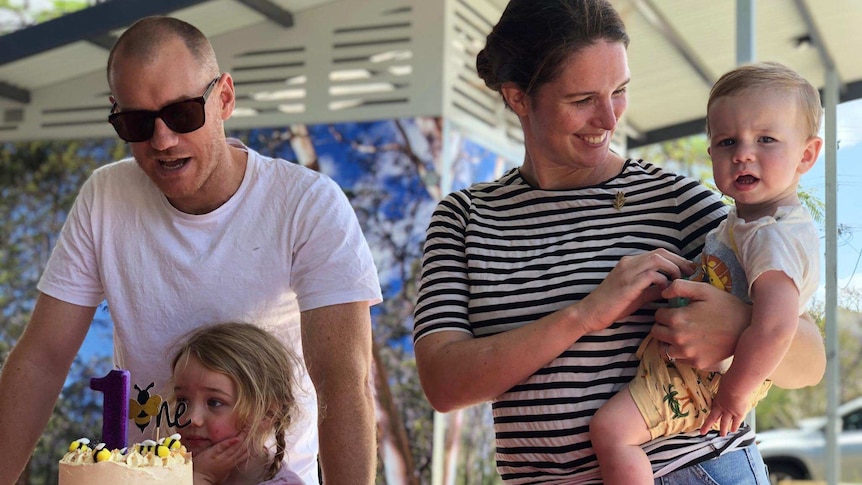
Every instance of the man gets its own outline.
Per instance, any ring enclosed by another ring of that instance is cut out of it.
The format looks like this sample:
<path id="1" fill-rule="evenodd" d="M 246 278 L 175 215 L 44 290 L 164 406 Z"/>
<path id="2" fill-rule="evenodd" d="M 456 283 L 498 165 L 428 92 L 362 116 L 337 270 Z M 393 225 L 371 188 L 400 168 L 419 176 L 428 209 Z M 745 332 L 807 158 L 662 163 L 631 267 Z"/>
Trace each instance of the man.
<path id="1" fill-rule="evenodd" d="M 225 321 L 249 321 L 271 330 L 304 359 L 308 373 L 302 377 L 307 393 L 302 416 L 288 433 L 287 465 L 311 485 L 317 483 L 318 430 L 320 467 L 327 484 L 374 482 L 376 453 L 373 400 L 370 387 L 371 349 L 370 305 L 381 300 L 376 270 L 354 213 L 340 189 L 328 178 L 289 162 L 265 158 L 236 141 L 225 139 L 224 126 L 236 103 L 232 76 L 220 72 L 211 44 L 196 27 L 166 16 L 140 19 L 119 38 L 107 62 L 112 105 L 110 121 L 121 138 L 129 142 L 134 160 L 120 161 L 97 170 L 82 188 L 38 287 L 41 292 L 28 326 L 4 366 L 0 382 L 0 436 L 17 438 L 0 444 L 0 485 L 12 484 L 23 469 L 51 413 L 55 401 L 99 303 L 106 297 L 115 325 L 115 363 L 131 372 L 131 382 L 167 398 L 170 371 L 166 357 L 171 345 L 194 327 Z M 138 438 L 135 426 L 129 426 L 131 441 Z"/>

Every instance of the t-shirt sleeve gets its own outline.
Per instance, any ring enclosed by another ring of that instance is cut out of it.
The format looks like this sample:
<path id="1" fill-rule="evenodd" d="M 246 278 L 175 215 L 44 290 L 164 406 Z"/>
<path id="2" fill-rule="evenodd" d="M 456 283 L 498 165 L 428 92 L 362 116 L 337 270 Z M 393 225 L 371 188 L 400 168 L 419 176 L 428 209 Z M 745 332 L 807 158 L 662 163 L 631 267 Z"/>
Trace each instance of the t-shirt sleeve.
<path id="1" fill-rule="evenodd" d="M 63 301 L 81 306 L 94 307 L 105 299 L 104 291 L 98 268 L 95 250 L 96 236 L 92 222 L 93 203 L 97 176 L 93 175 L 85 183 L 79 193 L 69 213 L 37 287 L 43 293 Z"/>
<path id="2" fill-rule="evenodd" d="M 749 284 L 749 295 L 754 281 L 767 271 L 782 271 L 793 281 L 800 293 L 800 312 L 804 310 L 817 285 L 809 282 L 819 280 L 819 240 L 815 236 L 812 244 L 810 234 L 814 230 L 803 224 L 774 222 L 759 226 L 745 243 L 744 247 L 740 248 L 742 262 Z"/>
<path id="3" fill-rule="evenodd" d="M 414 342 L 431 333 L 447 330 L 461 331 L 473 334 L 468 317 L 468 307 L 470 295 L 467 271 L 467 262 L 465 240 L 466 232 L 468 197 L 466 192 L 458 192 L 450 195 L 441 201 L 433 214 L 426 233 L 420 283 L 414 315 Z"/>
<path id="4" fill-rule="evenodd" d="M 337 304 L 366 301 L 373 305 L 380 302 L 382 298 L 375 263 L 354 211 L 345 195 L 335 182 L 328 178 L 320 178 L 307 190 L 297 208 L 297 215 L 294 229 L 297 235 L 292 251 L 291 279 L 301 311 Z"/>

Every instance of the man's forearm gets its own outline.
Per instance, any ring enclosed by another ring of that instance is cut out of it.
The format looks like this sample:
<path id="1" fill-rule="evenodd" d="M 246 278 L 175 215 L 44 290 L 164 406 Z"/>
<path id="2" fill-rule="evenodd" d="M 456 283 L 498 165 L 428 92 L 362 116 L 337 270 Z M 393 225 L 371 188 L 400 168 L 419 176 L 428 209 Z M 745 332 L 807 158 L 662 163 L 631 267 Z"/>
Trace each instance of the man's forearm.
<path id="1" fill-rule="evenodd" d="M 363 390 L 342 393 L 343 398 L 330 399 L 328 403 L 321 406 L 319 430 L 320 440 L 320 460 L 325 485 L 358 484 L 371 484 L 375 483 L 376 467 L 376 426 L 374 402 L 370 387 Z"/>
<path id="2" fill-rule="evenodd" d="M 0 436 L 4 437 L 0 441 L 0 485 L 13 485 L 25 467 L 51 414 L 66 375 L 51 375 L 38 368 L 25 358 L 26 352 L 20 346 L 13 349 L 3 367 L 3 372 L 0 378 Z"/>

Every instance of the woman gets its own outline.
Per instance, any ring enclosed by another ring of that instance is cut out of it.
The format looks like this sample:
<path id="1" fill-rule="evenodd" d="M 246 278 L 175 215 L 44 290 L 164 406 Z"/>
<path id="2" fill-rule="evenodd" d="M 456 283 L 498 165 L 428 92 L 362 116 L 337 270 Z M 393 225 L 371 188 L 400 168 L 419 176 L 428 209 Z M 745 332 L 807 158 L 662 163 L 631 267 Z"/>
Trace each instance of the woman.
<path id="1" fill-rule="evenodd" d="M 633 352 L 651 330 L 670 356 L 699 368 L 710 368 L 731 355 L 739 334 L 749 321 L 751 311 L 740 301 L 706 285 L 674 280 L 691 274 L 706 233 L 726 216 L 726 208 L 717 196 L 694 181 L 666 172 L 652 164 L 623 158 L 609 149 L 610 140 L 626 107 L 628 37 L 618 13 L 605 0 L 511 0 L 477 58 L 478 73 L 520 119 L 525 141 L 525 162 L 495 182 L 477 184 L 440 202 L 428 229 L 420 290 L 415 313 L 415 351 L 424 392 L 434 407 L 443 412 L 493 400 L 498 471 L 510 483 L 599 483 L 598 469 L 588 436 L 591 415 L 634 375 L 638 363 Z M 755 483 L 766 479 L 763 463 L 753 444 L 754 433 L 747 427 L 729 436 L 685 434 L 645 444 L 659 483 Z M 780 387 L 798 387 L 818 382 L 826 365 L 820 335 L 809 320 L 803 320 L 791 351 L 773 378 Z M 687 308 L 655 310 L 654 302 L 675 296 L 692 299 Z M 703 470 L 715 481 L 703 481 Z"/>

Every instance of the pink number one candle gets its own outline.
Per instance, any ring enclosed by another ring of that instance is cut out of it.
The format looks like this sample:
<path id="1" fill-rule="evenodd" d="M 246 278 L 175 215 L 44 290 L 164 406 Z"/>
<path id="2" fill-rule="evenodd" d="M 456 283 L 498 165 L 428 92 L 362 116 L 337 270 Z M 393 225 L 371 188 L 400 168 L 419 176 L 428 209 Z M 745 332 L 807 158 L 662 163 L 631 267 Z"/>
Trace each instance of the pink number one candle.
<path id="1" fill-rule="evenodd" d="M 103 392 L 103 417 L 102 440 L 108 449 L 124 449 L 127 445 L 127 434 L 130 385 L 130 374 L 128 370 L 113 369 L 103 378 L 90 378 L 90 389 Z"/>

